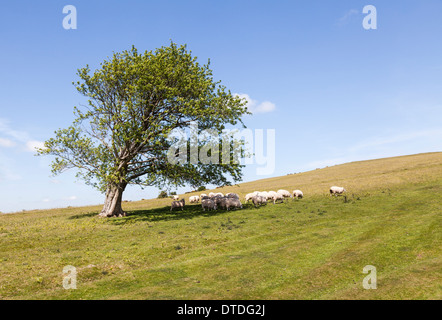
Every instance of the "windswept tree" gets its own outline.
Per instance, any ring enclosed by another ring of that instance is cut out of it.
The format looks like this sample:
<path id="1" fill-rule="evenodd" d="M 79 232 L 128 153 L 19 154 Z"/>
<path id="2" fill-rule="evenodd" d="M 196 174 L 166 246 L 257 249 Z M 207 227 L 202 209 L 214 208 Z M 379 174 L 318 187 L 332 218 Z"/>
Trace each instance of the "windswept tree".
<path id="1" fill-rule="evenodd" d="M 109 217 L 126 215 L 121 206 L 123 193 L 129 184 L 162 188 L 170 186 L 198 186 L 207 184 L 224 185 L 230 183 L 229 178 L 240 182 L 242 175 L 242 166 L 237 161 L 201 163 L 201 161 L 170 161 L 170 151 L 176 141 L 170 137 L 174 130 L 188 128 L 191 123 L 197 123 L 198 131 L 211 130 L 221 133 L 227 126 L 244 125 L 240 117 L 249 113 L 245 105 L 245 101 L 234 95 L 217 81 L 213 79 L 210 61 L 204 65 L 199 64 L 185 45 L 179 46 L 172 42 L 169 46 L 140 54 L 133 46 L 131 50 L 113 54 L 112 58 L 101 63 L 100 68 L 91 73 L 89 66 L 78 70 L 79 81 L 74 83 L 77 90 L 87 98 L 88 104 L 81 109 L 74 107 L 75 118 L 72 125 L 65 129 L 56 130 L 54 137 L 46 141 L 43 148 L 38 151 L 38 155 L 53 155 L 56 159 L 51 163 L 53 175 L 73 168 L 78 170 L 76 175 L 105 194 L 105 202 L 100 216 Z M 200 151 L 205 141 L 196 141 L 196 146 Z M 182 158 L 182 153 L 179 149 L 174 156 Z"/>

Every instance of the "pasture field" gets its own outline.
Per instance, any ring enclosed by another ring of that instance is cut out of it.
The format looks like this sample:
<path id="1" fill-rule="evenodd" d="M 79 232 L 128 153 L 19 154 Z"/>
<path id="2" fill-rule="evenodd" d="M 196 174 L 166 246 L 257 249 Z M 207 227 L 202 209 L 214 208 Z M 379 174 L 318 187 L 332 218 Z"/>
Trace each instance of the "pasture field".
<path id="1" fill-rule="evenodd" d="M 245 183 L 216 190 L 224 193 L 235 192 L 243 196 L 248 192 L 284 189 L 302 189 L 306 198 L 257 208 L 247 203 L 243 210 L 203 212 L 200 205 L 186 205 L 184 211 L 169 212 L 170 199 L 155 199 L 124 203 L 123 207 L 128 213 L 128 217 L 107 219 L 96 217 L 102 206 L 32 211 L 0 215 L 0 299 L 270 299 L 281 300 L 304 299 L 442 299 L 442 152 L 349 163 L 303 173 Z M 73 265 L 77 271 L 77 290 L 63 289 L 63 267 Z M 362 285 L 366 264 L 377 268 L 377 290 L 365 290 Z M 328 190 L 333 184 L 347 188 L 347 197 L 329 197 Z"/>

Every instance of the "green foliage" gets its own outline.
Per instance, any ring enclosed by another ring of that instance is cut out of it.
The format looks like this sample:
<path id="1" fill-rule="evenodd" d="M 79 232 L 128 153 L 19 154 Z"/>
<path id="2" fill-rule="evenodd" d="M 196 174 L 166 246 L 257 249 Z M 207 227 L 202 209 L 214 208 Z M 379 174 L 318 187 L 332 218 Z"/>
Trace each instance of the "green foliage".
<path id="1" fill-rule="evenodd" d="M 202 192 L 200 191 L 205 191 L 206 189 L 206 187 L 205 186 L 201 186 L 199 187 L 198 187 L 197 191 Z"/>
<path id="2" fill-rule="evenodd" d="M 213 78 L 209 62 L 204 65 L 199 64 L 186 47 L 171 42 L 170 46 L 143 53 L 139 53 L 135 47 L 128 51 L 113 54 L 112 58 L 101 63 L 101 68 L 92 72 L 88 66 L 78 70 L 79 81 L 74 84 L 77 90 L 88 99 L 87 110 L 74 109 L 75 119 L 69 128 L 56 130 L 55 137 L 45 141 L 45 147 L 39 150 L 39 155 L 52 155 L 56 157 L 52 165 L 52 174 L 58 174 L 68 169 L 74 168 L 78 169 L 77 176 L 103 192 L 116 185 L 124 189 L 127 184 L 162 187 L 170 185 L 179 186 L 208 184 L 226 185 L 229 176 L 235 181 L 239 181 L 242 175 L 241 170 L 242 166 L 233 162 L 227 165 L 194 163 L 172 164 L 168 162 L 167 152 L 173 143 L 168 137 L 174 129 L 187 128 L 190 123 L 197 122 L 199 132 L 208 129 L 215 130 L 220 133 L 228 125 L 243 124 L 240 117 L 248 113 L 245 102 L 233 94 Z"/>

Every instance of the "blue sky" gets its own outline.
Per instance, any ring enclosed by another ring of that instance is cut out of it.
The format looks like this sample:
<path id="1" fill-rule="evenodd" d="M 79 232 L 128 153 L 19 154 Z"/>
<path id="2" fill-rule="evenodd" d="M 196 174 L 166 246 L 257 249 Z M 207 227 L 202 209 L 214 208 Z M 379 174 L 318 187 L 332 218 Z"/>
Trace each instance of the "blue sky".
<path id="1" fill-rule="evenodd" d="M 76 70 L 88 64 L 94 69 L 114 52 L 125 50 L 134 45 L 140 50 L 153 50 L 170 42 L 185 43 L 202 64 L 210 58 L 214 76 L 233 92 L 250 97 L 255 114 L 244 119 L 249 129 L 274 129 L 276 136 L 275 170 L 267 176 L 257 176 L 256 165 L 250 165 L 243 172 L 245 181 L 303 171 L 350 161 L 442 150 L 442 1 L 431 0 L 415 1 L 324 1 L 202 1 L 18 1 L 2 3 L 0 14 L 0 156 L 0 211 L 5 212 L 103 203 L 104 195 L 76 180 L 72 171 L 52 178 L 49 166 L 52 158 L 34 157 L 33 148 L 52 136 L 56 129 L 68 126 L 73 120 L 73 107 L 85 104 L 84 98 L 77 93 L 71 82 L 77 81 Z M 365 30 L 362 25 L 364 6 L 371 4 L 377 8 L 377 30 Z M 77 10 L 77 30 L 65 30 L 62 25 L 64 5 L 74 5 Z M 156 197 L 158 189 L 133 187 L 125 191 L 124 200 Z"/>

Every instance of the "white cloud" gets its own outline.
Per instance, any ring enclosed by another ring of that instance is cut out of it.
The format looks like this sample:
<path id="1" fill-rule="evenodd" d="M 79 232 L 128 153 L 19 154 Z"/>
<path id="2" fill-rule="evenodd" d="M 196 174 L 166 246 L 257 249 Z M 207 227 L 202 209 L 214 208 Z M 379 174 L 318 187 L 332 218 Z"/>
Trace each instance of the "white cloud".
<path id="1" fill-rule="evenodd" d="M 41 201 L 47 203 L 50 202 L 50 199 L 48 198 L 46 198 Z"/>
<path id="2" fill-rule="evenodd" d="M 33 140 L 31 140 L 26 142 L 26 147 L 27 151 L 34 152 L 38 151 L 37 150 L 37 148 L 44 148 L 44 142 Z"/>
<path id="3" fill-rule="evenodd" d="M 260 103 L 258 103 L 258 101 L 251 99 L 249 95 L 247 94 L 242 93 L 240 94 L 233 94 L 247 101 L 246 105 L 250 112 L 255 113 L 268 113 L 273 111 L 276 109 L 276 105 L 273 103 L 269 101 L 265 101 Z"/>
<path id="4" fill-rule="evenodd" d="M 36 148 L 44 148 L 44 142 L 33 140 L 27 132 L 11 129 L 9 120 L 0 117 L 0 132 L 12 139 L 4 138 L 0 138 L 0 146 L 7 147 L 12 147 L 16 145 L 15 141 L 19 142 L 23 146 L 24 144 L 24 150 L 32 152 L 36 152 Z"/>
<path id="5" fill-rule="evenodd" d="M 6 119 L 2 118 L 0 118 L 0 132 L 1 132 L 17 141 L 24 142 L 30 140 L 29 134 L 25 133 L 27 132 L 14 130 L 10 128 L 10 121 Z"/>
<path id="6" fill-rule="evenodd" d="M 67 198 L 65 199 L 67 200 L 77 200 L 77 196 L 71 196 Z"/>
<path id="7" fill-rule="evenodd" d="M 0 147 L 11 147 L 15 146 L 15 144 L 12 140 L 3 138 L 0 138 Z"/>

